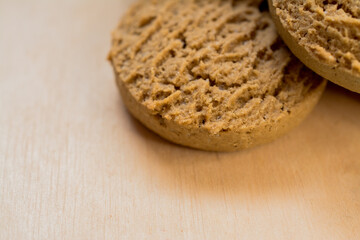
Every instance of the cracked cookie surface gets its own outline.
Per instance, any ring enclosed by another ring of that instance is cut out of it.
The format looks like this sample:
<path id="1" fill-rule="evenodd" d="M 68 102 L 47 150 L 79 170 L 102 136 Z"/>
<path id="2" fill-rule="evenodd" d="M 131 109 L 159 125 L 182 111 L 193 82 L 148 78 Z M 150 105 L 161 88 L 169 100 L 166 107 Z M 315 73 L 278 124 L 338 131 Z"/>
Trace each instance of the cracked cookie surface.
<path id="1" fill-rule="evenodd" d="M 281 24 L 280 28 L 285 30 L 279 29 L 280 33 L 289 46 L 292 51 L 309 67 L 324 77 L 353 91 L 360 92 L 360 0 L 270 0 L 270 6 L 274 8 L 273 12 L 274 18 L 278 18 Z M 292 43 L 287 41 L 295 41 L 298 46 L 292 46 Z M 288 32 L 289 36 L 281 33 L 284 31 Z M 313 57 L 316 61 L 307 60 Z M 294 48 L 302 48 L 305 50 L 298 50 Z"/>
<path id="2" fill-rule="evenodd" d="M 235 150 L 266 142 L 282 134 L 302 120 L 317 102 L 325 85 L 325 81 L 309 70 L 290 53 L 277 34 L 269 14 L 260 7 L 258 1 L 202 0 L 154 0 L 137 2 L 126 14 L 114 32 L 112 47 L 109 57 L 114 68 L 118 84 L 126 104 L 133 115 L 151 129 L 167 139 L 184 145 L 207 150 Z"/>

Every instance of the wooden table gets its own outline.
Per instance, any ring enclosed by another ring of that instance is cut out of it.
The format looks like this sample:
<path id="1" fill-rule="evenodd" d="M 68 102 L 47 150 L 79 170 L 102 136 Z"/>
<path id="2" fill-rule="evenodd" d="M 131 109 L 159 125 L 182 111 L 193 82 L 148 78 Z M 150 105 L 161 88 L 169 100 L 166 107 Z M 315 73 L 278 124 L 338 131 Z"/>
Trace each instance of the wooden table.
<path id="1" fill-rule="evenodd" d="M 62 1 L 44 0 L 0 0 L 0 239 L 237 239 L 360 239 L 360 94 L 354 94 L 333 85 L 329 86 L 320 103 L 308 119 L 299 127 L 273 143 L 237 153 L 220 154 L 203 152 L 180 147 L 167 142 L 150 132 L 129 116 L 122 103 L 115 85 L 112 71 L 106 57 L 110 44 L 110 33 L 130 2 L 121 0 L 66 0 Z"/>

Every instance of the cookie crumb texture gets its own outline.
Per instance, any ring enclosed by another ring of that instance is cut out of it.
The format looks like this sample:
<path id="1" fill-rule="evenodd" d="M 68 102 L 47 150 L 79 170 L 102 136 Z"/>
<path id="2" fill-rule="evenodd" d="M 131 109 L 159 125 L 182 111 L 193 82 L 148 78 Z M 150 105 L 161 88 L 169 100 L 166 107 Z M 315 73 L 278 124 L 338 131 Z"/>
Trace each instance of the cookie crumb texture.
<path id="1" fill-rule="evenodd" d="M 148 127 L 162 136 L 176 143 L 200 149 L 218 151 L 229 151 L 250 147 L 270 140 L 282 134 L 305 117 L 318 100 L 325 85 L 323 79 L 313 73 L 291 55 L 277 34 L 269 14 L 260 10 L 257 1 L 203 0 L 149 0 L 137 2 L 127 13 L 113 34 L 112 49 L 109 56 L 114 68 L 118 83 L 125 103 L 132 114 Z"/>
<path id="2" fill-rule="evenodd" d="M 294 38 L 299 39 L 299 45 L 303 47 L 310 53 L 320 61 L 337 68 L 345 69 L 360 78 L 360 0 L 273 0 L 273 4 L 276 9 L 276 13 L 279 17 L 282 24 Z"/>

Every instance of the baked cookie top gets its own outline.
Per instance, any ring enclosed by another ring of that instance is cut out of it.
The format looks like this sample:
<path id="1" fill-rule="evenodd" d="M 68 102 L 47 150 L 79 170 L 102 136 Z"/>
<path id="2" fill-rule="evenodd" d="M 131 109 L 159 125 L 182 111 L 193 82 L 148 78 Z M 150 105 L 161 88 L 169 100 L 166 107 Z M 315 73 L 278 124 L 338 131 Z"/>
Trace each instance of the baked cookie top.
<path id="1" fill-rule="evenodd" d="M 203 128 L 214 134 L 239 128 L 253 128 L 264 122 L 274 122 L 282 116 L 291 114 L 292 108 L 299 104 L 321 84 L 324 80 L 309 70 L 290 53 L 278 35 L 268 12 L 262 10 L 257 1 L 247 0 L 240 1 L 226 0 L 143 0 L 134 5 L 126 14 L 113 34 L 112 48 L 109 57 L 113 64 L 118 81 L 122 82 L 137 101 L 144 105 L 152 114 L 160 116 L 165 119 L 174 121 L 179 124 Z"/>
<path id="2" fill-rule="evenodd" d="M 284 0 L 272 0 L 274 6 L 277 14 L 283 26 L 294 38 L 298 40 L 299 45 L 305 48 L 307 52 L 311 54 L 320 61 L 332 66 L 334 68 L 341 68 L 360 78 L 360 0 L 298 0 L 294 1 Z"/>

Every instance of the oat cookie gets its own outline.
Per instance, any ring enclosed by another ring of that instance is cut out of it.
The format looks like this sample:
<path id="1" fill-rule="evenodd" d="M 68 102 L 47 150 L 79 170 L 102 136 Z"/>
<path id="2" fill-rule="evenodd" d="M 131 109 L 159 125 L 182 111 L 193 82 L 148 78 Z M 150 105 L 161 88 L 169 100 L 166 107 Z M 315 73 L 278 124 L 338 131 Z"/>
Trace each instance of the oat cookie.
<path id="1" fill-rule="evenodd" d="M 360 93 L 360 0 L 354 0 L 269 0 L 269 4 L 272 16 L 280 34 L 290 49 L 301 61 L 315 72 L 339 85 L 356 92 Z"/>
<path id="2" fill-rule="evenodd" d="M 241 1 L 221 0 L 143 0 L 134 5 L 127 13 L 113 33 L 112 48 L 109 55 L 124 102 L 133 116 L 159 135 L 178 144 L 209 151 L 235 151 L 271 141 L 290 130 L 304 119 L 317 103 L 327 82 L 308 69 L 291 54 L 278 35 L 268 12 L 259 7 L 259 1 L 245 0 Z"/>

